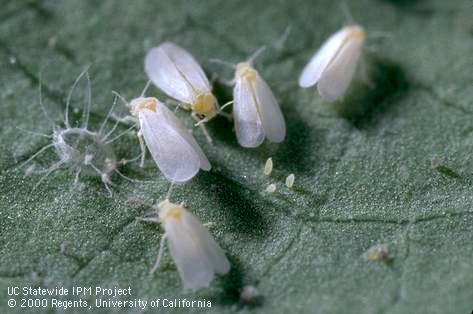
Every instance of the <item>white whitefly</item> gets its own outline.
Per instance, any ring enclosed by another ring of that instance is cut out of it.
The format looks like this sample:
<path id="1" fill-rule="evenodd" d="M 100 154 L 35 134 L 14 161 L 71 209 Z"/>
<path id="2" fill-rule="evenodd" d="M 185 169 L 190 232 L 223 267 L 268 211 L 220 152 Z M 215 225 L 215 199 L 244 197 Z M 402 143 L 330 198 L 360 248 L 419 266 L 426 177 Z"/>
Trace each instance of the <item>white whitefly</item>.
<path id="1" fill-rule="evenodd" d="M 208 287 L 216 274 L 222 275 L 228 273 L 230 269 L 230 264 L 221 248 L 208 231 L 196 217 L 184 208 L 182 204 L 175 204 L 166 199 L 158 204 L 159 212 L 159 220 L 153 218 L 141 220 L 161 223 L 165 231 L 165 235 L 162 236 L 160 251 L 155 265 L 152 270 L 153 273 L 159 266 L 163 251 L 164 240 L 167 239 L 170 253 L 176 265 L 185 289 L 196 289 Z"/>
<path id="2" fill-rule="evenodd" d="M 150 49 L 146 55 L 144 65 L 145 71 L 151 81 L 160 89 L 169 96 L 178 101 L 183 108 L 192 110 L 194 119 L 202 126 L 204 133 L 209 141 L 211 140 L 202 123 L 206 122 L 216 116 L 218 112 L 217 108 L 218 106 L 216 99 L 212 92 L 210 84 L 204 72 L 201 67 L 192 55 L 181 47 L 171 42 L 164 42 L 158 46 Z"/>
<path id="3" fill-rule="evenodd" d="M 360 26 L 355 25 L 345 27 L 333 34 L 313 56 L 303 70 L 299 78 L 299 85 L 304 88 L 317 84 L 318 91 L 323 100 L 330 102 L 334 102 L 342 97 L 349 87 L 352 81 L 363 50 L 364 43 L 366 38 L 366 31 Z"/>
<path id="4" fill-rule="evenodd" d="M 144 138 L 144 142 L 148 148 L 156 164 L 165 177 L 171 182 L 182 183 L 186 182 L 193 178 L 200 169 L 207 171 L 212 167 L 199 145 L 185 127 L 172 112 L 162 103 L 155 98 L 151 97 L 140 97 L 133 100 L 128 104 L 132 116 L 139 127 L 139 134 Z M 143 141 L 139 140 L 143 151 L 141 156 L 144 156 Z"/>
<path id="5" fill-rule="evenodd" d="M 244 147 L 256 147 L 261 145 L 265 138 L 274 143 L 279 143 L 284 140 L 286 133 L 285 121 L 278 103 L 269 86 L 253 66 L 252 62 L 260 50 L 247 61 L 237 64 L 234 81 L 235 85 L 233 91 L 234 102 L 233 109 L 237 139 L 240 145 Z"/>

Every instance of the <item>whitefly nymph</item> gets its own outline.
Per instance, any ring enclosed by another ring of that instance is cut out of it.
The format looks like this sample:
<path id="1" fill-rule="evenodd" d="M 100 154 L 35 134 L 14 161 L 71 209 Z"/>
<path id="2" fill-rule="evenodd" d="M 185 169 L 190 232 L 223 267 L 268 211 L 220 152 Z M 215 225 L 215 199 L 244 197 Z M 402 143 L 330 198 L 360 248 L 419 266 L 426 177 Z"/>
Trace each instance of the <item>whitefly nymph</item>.
<path id="1" fill-rule="evenodd" d="M 66 169 L 74 174 L 74 183 L 77 184 L 81 176 L 98 176 L 109 193 L 112 194 L 111 186 L 112 184 L 111 177 L 114 172 L 127 179 L 117 168 L 121 165 L 132 160 L 122 160 L 118 161 L 112 148 L 112 142 L 119 138 L 123 133 L 117 136 L 113 136 L 119 122 L 117 121 L 110 130 L 106 130 L 107 123 L 116 102 L 116 97 L 111 109 L 98 130 L 90 130 L 88 125 L 91 102 L 91 94 L 90 79 L 87 71 L 83 71 L 77 78 L 70 91 L 66 103 L 66 107 L 62 123 L 55 123 L 43 106 L 40 86 L 40 104 L 46 119 L 50 122 L 53 127 L 53 131 L 51 135 L 37 133 L 27 131 L 28 133 L 42 136 L 51 140 L 51 142 L 40 149 L 20 165 L 20 167 L 26 166 L 28 176 L 37 172 L 43 174 L 37 183 L 34 188 L 35 189 L 50 175 L 55 171 L 61 169 Z M 69 109 L 73 93 L 76 87 L 83 76 L 87 78 L 86 99 L 83 107 L 82 120 L 77 123 L 71 122 L 69 118 Z M 39 171 L 31 171 L 32 168 L 36 168 L 32 162 L 40 155 L 49 149 L 53 149 L 59 159 L 47 168 Z"/>
<path id="2" fill-rule="evenodd" d="M 351 25 L 343 28 L 330 36 L 316 53 L 312 57 L 308 63 L 304 68 L 299 78 L 299 86 L 305 88 L 310 87 L 316 84 L 319 94 L 324 101 L 331 102 L 337 101 L 344 96 L 352 81 L 358 64 L 362 55 L 364 45 L 366 38 L 366 32 L 360 25 Z"/>

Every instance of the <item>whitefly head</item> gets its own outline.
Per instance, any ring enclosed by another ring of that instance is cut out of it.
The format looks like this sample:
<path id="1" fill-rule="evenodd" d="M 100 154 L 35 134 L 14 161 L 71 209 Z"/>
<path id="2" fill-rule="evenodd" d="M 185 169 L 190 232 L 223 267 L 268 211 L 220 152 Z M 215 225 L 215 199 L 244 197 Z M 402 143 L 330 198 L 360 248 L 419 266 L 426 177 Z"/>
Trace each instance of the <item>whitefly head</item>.
<path id="1" fill-rule="evenodd" d="M 216 99 L 214 95 L 209 91 L 199 93 L 194 96 L 194 101 L 191 105 L 191 109 L 196 113 L 208 119 L 209 120 L 216 116 L 217 112 L 216 105 Z"/>
<path id="2" fill-rule="evenodd" d="M 166 199 L 166 200 L 162 201 L 158 204 L 159 212 L 159 217 L 160 221 L 164 222 L 170 219 L 175 219 L 180 221 L 182 218 L 182 216 L 184 209 L 183 205 L 179 204 L 175 204 Z"/>
<path id="3" fill-rule="evenodd" d="M 230 264 L 223 251 L 208 231 L 194 215 L 184 209 L 183 204 L 175 204 L 166 199 L 158 204 L 159 212 L 159 220 L 163 224 L 169 244 L 170 253 L 174 260 L 185 288 L 196 289 L 208 287 L 216 274 L 222 275 L 228 273 L 230 269 Z M 157 264 L 159 264 L 160 255 L 158 252 L 158 257 Z"/>
<path id="4" fill-rule="evenodd" d="M 345 26 L 343 30 L 345 31 L 347 35 L 347 39 L 350 39 L 359 38 L 364 40 L 365 39 L 367 35 L 366 32 L 362 26 L 358 25 L 352 25 L 348 26 Z"/>
<path id="5" fill-rule="evenodd" d="M 152 97 L 139 97 L 134 99 L 127 105 L 129 106 L 131 115 L 138 118 L 139 114 L 140 111 L 146 109 L 155 112 L 159 102 L 156 98 Z"/>
<path id="6" fill-rule="evenodd" d="M 256 80 L 258 74 L 256 70 L 255 70 L 250 62 L 242 62 L 237 64 L 236 69 L 235 76 L 235 80 L 242 79 L 249 82 L 252 82 Z"/>

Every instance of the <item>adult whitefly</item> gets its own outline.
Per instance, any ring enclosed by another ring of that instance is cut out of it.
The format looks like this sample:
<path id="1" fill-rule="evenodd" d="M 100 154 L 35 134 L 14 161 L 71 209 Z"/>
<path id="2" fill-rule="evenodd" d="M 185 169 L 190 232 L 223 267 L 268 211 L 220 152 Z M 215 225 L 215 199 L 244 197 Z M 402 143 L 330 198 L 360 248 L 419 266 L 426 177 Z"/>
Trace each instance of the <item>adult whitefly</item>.
<path id="1" fill-rule="evenodd" d="M 356 69 L 362 54 L 366 36 L 365 30 L 360 25 L 351 25 L 343 28 L 332 35 L 328 39 L 312 57 L 308 63 L 304 68 L 299 78 L 299 86 L 305 88 L 310 87 L 316 84 L 319 93 L 323 100 L 330 102 L 336 101 L 343 97 L 352 82 Z"/>
<path id="2" fill-rule="evenodd" d="M 286 133 L 286 128 L 285 121 L 277 100 L 267 83 L 253 66 L 253 62 L 256 57 L 263 49 L 259 49 L 248 61 L 242 62 L 237 64 L 235 73 L 233 95 L 234 99 L 233 110 L 237 139 L 240 145 L 244 147 L 256 147 L 262 144 L 265 138 L 270 142 L 279 143 L 284 140 Z"/>
<path id="3" fill-rule="evenodd" d="M 164 42 L 158 46 L 150 49 L 146 55 L 144 63 L 145 71 L 151 81 L 160 89 L 169 96 L 177 100 L 184 109 L 189 109 L 193 112 L 193 117 L 202 127 L 208 141 L 211 141 L 202 123 L 208 121 L 217 115 L 218 111 L 218 106 L 217 101 L 212 92 L 211 86 L 204 72 L 199 64 L 191 54 L 181 47 L 171 42 Z"/>
<path id="4" fill-rule="evenodd" d="M 199 220 L 193 214 L 186 210 L 182 204 L 175 204 L 166 199 L 159 203 L 159 219 L 141 219 L 141 220 L 161 223 L 165 231 L 161 241 L 160 249 L 156 263 L 151 272 L 154 272 L 159 266 L 163 251 L 164 242 L 167 240 L 171 256 L 176 264 L 181 279 L 185 288 L 192 289 L 196 289 L 208 287 L 214 278 L 216 274 L 223 275 L 229 272 L 230 268 L 230 264 L 222 249 Z"/>
<path id="5" fill-rule="evenodd" d="M 187 182 L 197 174 L 200 169 L 207 171 L 211 169 L 210 163 L 199 145 L 194 138 L 185 127 L 178 119 L 173 112 L 155 98 L 151 97 L 140 97 L 133 100 L 128 104 L 131 114 L 138 126 L 140 139 L 142 136 L 145 142 L 141 142 L 143 157 L 145 149 L 144 146 L 145 143 L 159 169 L 168 180 L 172 182 L 181 183 Z"/>

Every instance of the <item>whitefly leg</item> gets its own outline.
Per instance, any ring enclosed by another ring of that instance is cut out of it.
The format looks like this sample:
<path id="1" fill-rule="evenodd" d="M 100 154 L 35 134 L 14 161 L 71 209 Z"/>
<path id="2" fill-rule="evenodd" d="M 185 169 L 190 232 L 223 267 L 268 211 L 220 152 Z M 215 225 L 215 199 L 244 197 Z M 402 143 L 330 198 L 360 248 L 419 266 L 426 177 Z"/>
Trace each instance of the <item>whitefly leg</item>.
<path id="1" fill-rule="evenodd" d="M 140 146 L 141 152 L 140 167 L 142 168 L 144 167 L 144 163 L 146 154 L 146 147 L 141 130 L 137 133 L 137 134 Z"/>
<path id="2" fill-rule="evenodd" d="M 193 119 L 197 122 L 196 125 L 200 127 L 206 138 L 208 143 L 212 143 L 212 139 L 209 134 L 206 127 L 205 126 L 205 122 L 208 122 L 203 120 L 206 120 L 204 119 L 200 119 L 197 115 L 196 113 L 192 113 L 192 114 Z"/>
<path id="3" fill-rule="evenodd" d="M 79 168 L 76 173 L 75 176 L 74 181 L 74 185 L 77 185 L 79 181 L 79 178 L 82 168 Z"/>
<path id="4" fill-rule="evenodd" d="M 152 274 L 159 268 L 162 257 L 164 252 L 165 242 L 167 238 L 167 234 L 165 232 L 162 237 L 161 237 L 158 254 L 156 261 L 154 265 L 150 271 L 150 274 Z"/>

